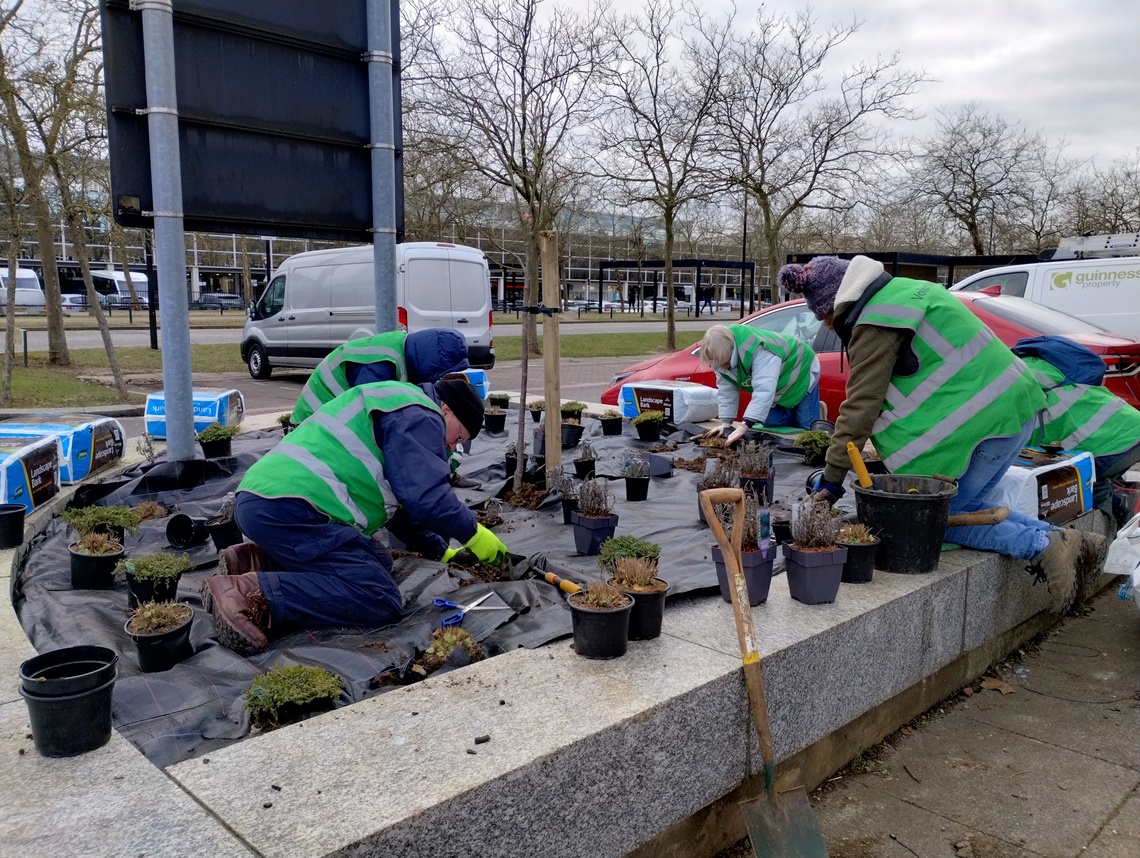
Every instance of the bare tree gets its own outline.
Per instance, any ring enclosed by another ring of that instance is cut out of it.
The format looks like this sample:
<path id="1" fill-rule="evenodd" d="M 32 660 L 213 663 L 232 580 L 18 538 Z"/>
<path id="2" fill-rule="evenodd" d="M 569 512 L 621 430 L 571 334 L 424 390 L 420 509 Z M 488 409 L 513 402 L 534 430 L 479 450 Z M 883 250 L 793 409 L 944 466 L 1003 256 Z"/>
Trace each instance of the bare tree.
<path id="1" fill-rule="evenodd" d="M 1092 168 L 1080 177 L 1070 195 L 1071 201 L 1068 222 L 1071 228 L 1069 234 L 1100 233 L 1112 234 L 1140 232 L 1140 146 L 1131 155 L 1119 158 L 1103 169 Z"/>
<path id="2" fill-rule="evenodd" d="M 678 215 L 690 201 L 707 198 L 711 190 L 707 168 L 712 132 L 712 114 L 720 78 L 719 65 L 728 37 L 726 26 L 706 28 L 702 75 L 693 74 L 696 56 L 684 42 L 681 6 L 671 0 L 649 0 L 642 14 L 610 20 L 610 36 L 618 51 L 617 61 L 606 75 L 612 111 L 604 125 L 602 152 L 604 175 L 621 183 L 632 206 L 647 206 L 660 215 L 664 231 L 664 280 L 666 288 L 666 351 L 676 350 L 673 259 Z"/>
<path id="3" fill-rule="evenodd" d="M 882 120 L 908 120 L 915 116 L 905 102 L 926 79 L 923 74 L 902 69 L 898 55 L 861 62 L 840 74 L 835 90 L 829 89 L 824 75 L 831 53 L 857 30 L 860 23 L 834 24 L 818 31 L 809 9 L 792 18 L 760 11 L 753 27 L 744 34 L 734 35 L 722 61 L 714 47 L 717 28 L 704 27 L 701 68 L 706 76 L 721 75 L 720 92 L 716 121 L 722 155 L 734 182 L 744 189 L 755 203 L 770 266 L 778 264 L 781 233 L 790 216 L 803 209 L 838 210 L 850 208 L 874 175 L 874 168 L 896 152 Z"/>

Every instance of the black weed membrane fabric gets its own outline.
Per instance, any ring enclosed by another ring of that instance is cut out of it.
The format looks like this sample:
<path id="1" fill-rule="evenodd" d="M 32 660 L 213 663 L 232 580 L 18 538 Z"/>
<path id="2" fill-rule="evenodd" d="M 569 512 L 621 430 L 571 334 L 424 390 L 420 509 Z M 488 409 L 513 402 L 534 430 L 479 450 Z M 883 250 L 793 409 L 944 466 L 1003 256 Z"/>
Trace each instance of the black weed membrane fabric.
<path id="1" fill-rule="evenodd" d="M 113 590 L 71 590 L 68 547 L 76 535 L 56 516 L 36 534 L 13 581 L 13 602 L 26 634 L 38 652 L 84 644 L 107 646 L 120 654 L 113 715 L 115 728 L 159 767 L 204 754 L 249 735 L 250 728 L 241 693 L 255 677 L 275 667 L 299 664 L 323 667 L 340 676 L 346 687 L 338 706 L 359 701 L 419 678 L 410 668 L 449 609 L 433 608 L 432 599 L 443 596 L 463 605 L 491 590 L 494 594 L 481 606 L 501 608 L 468 613 L 461 624 L 491 656 L 519 647 L 535 648 L 571 635 L 571 616 L 563 593 L 540 578 L 545 571 L 582 584 L 605 577 L 594 558 L 576 554 L 571 526 L 564 525 L 559 497 L 551 491 L 538 510 L 519 509 L 498 499 L 508 485 L 504 453 L 514 432 L 478 436 L 459 471 L 482 486 L 455 490 L 474 510 L 498 514 L 503 522 L 494 528 L 513 553 L 509 579 L 484 584 L 465 570 L 397 551 L 393 572 L 404 596 L 404 619 L 386 628 L 313 628 L 273 637 L 267 652 L 245 659 L 216 643 L 212 618 L 203 611 L 199 591 L 204 578 L 217 571 L 217 554 L 211 541 L 188 550 L 195 568 L 182 576 L 177 598 L 195 608 L 191 637 L 195 654 L 166 673 L 140 673 L 136 649 L 124 630 L 128 593 L 120 575 Z M 670 583 L 669 599 L 719 596 L 710 550 L 712 534 L 697 518 L 697 473 L 674 468 L 673 476 L 652 478 L 647 502 L 627 502 L 619 468 L 623 454 L 638 454 L 656 445 L 641 442 L 628 424 L 622 437 L 603 437 L 597 421 L 586 419 L 586 436 L 598 452 L 597 478 L 609 479 L 619 520 L 617 532 L 659 543 L 661 576 Z M 78 490 L 74 505 L 158 502 L 195 517 L 213 517 L 249 466 L 281 440 L 278 432 L 238 435 L 229 459 L 144 465 Z M 800 497 L 809 470 L 794 457 L 776 453 L 777 498 Z M 145 522 L 139 535 L 126 538 L 126 557 L 168 550 L 164 518 Z M 659 443 L 678 448 L 666 454 L 692 460 L 701 452 L 681 429 Z M 574 448 L 562 451 L 567 471 L 573 473 Z M 437 673 L 463 666 L 458 657 L 445 664 Z M 528 449 L 534 426 L 527 420 Z"/>

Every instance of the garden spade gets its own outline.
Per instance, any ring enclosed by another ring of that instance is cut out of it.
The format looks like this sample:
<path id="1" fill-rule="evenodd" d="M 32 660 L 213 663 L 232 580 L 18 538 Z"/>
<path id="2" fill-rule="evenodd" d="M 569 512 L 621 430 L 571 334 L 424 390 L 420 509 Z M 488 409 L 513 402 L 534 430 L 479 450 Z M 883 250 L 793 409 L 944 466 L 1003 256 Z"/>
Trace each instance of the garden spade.
<path id="1" fill-rule="evenodd" d="M 805 792 L 802 787 L 777 794 L 775 787 L 775 758 L 767 709 L 760 658 L 755 640 L 749 598 L 741 564 L 744 505 L 743 490 L 734 488 L 709 489 L 700 493 L 700 504 L 721 550 L 732 585 L 730 591 L 740 647 L 751 713 L 758 733 L 765 785 L 765 797 L 740 803 L 753 850 L 757 858 L 826 858 L 827 853 L 822 836 L 815 821 Z M 714 510 L 714 504 L 734 504 L 731 541 Z"/>

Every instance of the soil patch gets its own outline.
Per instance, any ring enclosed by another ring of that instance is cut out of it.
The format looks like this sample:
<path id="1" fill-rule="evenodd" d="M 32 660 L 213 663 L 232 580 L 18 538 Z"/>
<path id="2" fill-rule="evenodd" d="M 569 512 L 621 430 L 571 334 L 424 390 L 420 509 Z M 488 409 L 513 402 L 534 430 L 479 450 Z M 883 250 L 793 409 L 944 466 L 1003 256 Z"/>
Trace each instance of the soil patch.
<path id="1" fill-rule="evenodd" d="M 704 473 L 708 456 L 703 455 L 696 458 L 689 460 L 677 457 L 673 460 L 674 467 L 700 474 Z"/>
<path id="2" fill-rule="evenodd" d="M 513 489 L 508 490 L 502 498 L 516 507 L 535 510 L 545 501 L 547 494 L 546 490 L 535 485 L 525 483 L 517 491 Z"/>

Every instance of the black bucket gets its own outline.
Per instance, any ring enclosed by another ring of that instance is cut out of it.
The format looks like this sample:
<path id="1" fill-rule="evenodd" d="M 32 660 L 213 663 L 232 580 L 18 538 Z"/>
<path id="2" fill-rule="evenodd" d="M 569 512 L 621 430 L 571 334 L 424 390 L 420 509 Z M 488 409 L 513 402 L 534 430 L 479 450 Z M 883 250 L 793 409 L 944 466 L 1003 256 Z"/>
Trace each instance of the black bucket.
<path id="1" fill-rule="evenodd" d="M 113 676 L 109 681 L 98 687 L 62 696 L 48 696 L 31 693 L 21 686 L 19 690 L 27 705 L 34 744 L 38 753 L 45 757 L 70 757 L 99 748 L 109 740 L 112 727 L 112 699 L 115 680 Z"/>
<path id="2" fill-rule="evenodd" d="M 18 670 L 23 689 L 41 696 L 65 696 L 100 687 L 116 676 L 117 653 L 106 647 L 90 645 L 80 645 L 42 653 L 23 662 Z"/>
<path id="3" fill-rule="evenodd" d="M 855 486 L 857 516 L 860 522 L 868 526 L 880 539 L 875 558 L 875 568 L 894 573 L 926 573 L 934 570 L 938 564 L 951 501 L 957 492 L 957 486 L 950 481 L 927 476 L 884 475 L 871 477 L 872 487 Z"/>
<path id="4" fill-rule="evenodd" d="M 22 504 L 0 504 L 0 549 L 8 549 L 20 546 L 23 541 L 26 507 Z"/>

